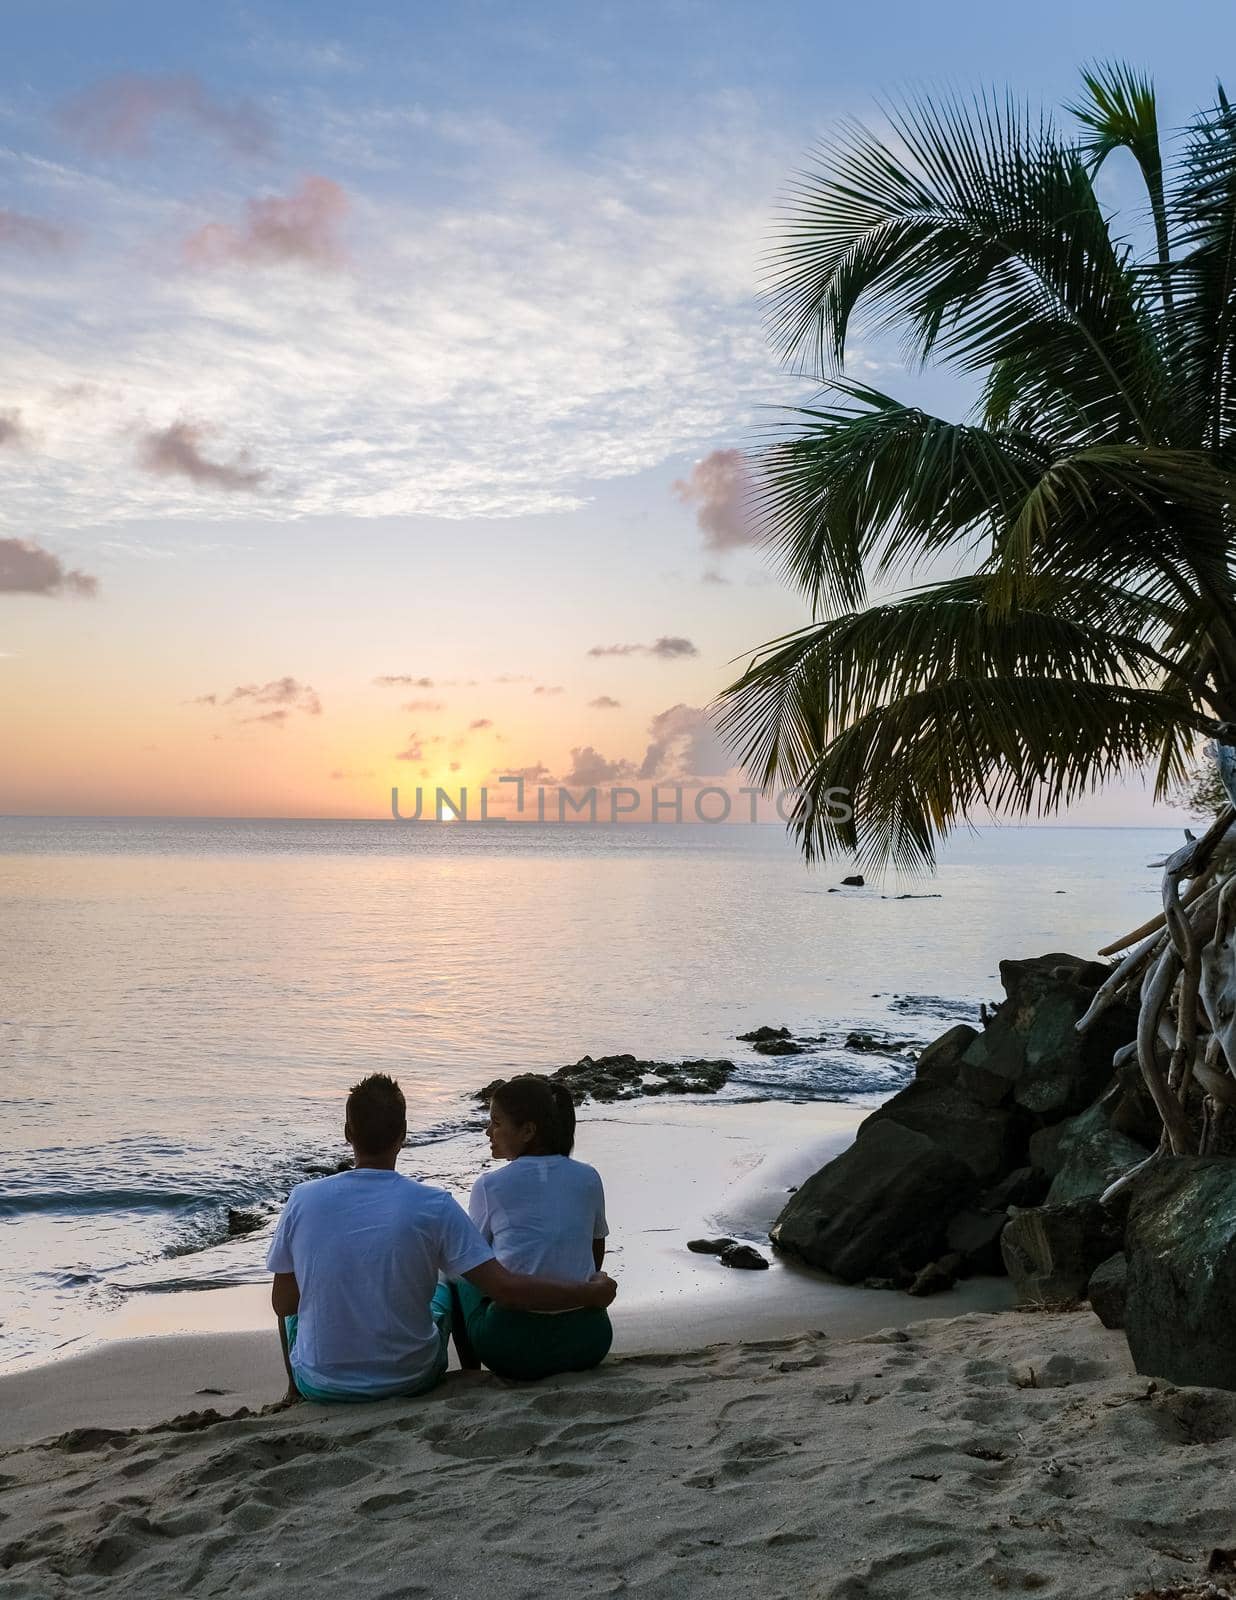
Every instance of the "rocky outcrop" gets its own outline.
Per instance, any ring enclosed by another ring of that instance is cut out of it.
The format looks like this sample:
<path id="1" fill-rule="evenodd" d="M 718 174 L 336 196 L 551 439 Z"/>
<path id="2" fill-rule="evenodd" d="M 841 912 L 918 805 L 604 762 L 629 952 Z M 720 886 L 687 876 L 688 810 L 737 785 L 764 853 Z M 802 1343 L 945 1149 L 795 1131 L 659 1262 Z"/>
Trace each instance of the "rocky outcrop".
<path id="1" fill-rule="evenodd" d="M 908 1086 L 870 1116 L 859 1130 L 858 1140 L 860 1145 L 881 1122 L 890 1121 L 923 1134 L 970 1167 L 979 1181 L 989 1184 L 1009 1170 L 1024 1143 L 1014 1113 L 977 1104 L 957 1088 L 917 1082 Z"/>
<path id="2" fill-rule="evenodd" d="M 1110 1257 L 1096 1268 L 1087 1287 L 1086 1295 L 1093 1310 L 1105 1327 L 1112 1329 L 1124 1328 L 1125 1303 L 1127 1287 L 1128 1257 L 1123 1251 Z"/>
<path id="3" fill-rule="evenodd" d="M 886 1274 L 900 1280 L 933 1260 L 941 1252 L 949 1219 L 974 1199 L 979 1186 L 972 1168 L 928 1136 L 887 1119 L 870 1127 L 861 1140 L 810 1178 L 793 1195 L 771 1231 L 771 1240 L 779 1250 L 850 1281 Z"/>
<path id="4" fill-rule="evenodd" d="M 1013 1213 L 1001 1237 L 1001 1250 L 1007 1272 L 1014 1283 L 1020 1304 L 1070 1303 L 1082 1300 L 1096 1267 L 1120 1248 L 1120 1228 L 1117 1216 L 1096 1199 L 1083 1199 L 1060 1205 L 1049 1205 Z"/>
<path id="5" fill-rule="evenodd" d="M 1236 1161 L 1229 1158 L 1179 1157 L 1158 1162 L 1138 1182 L 1126 1233 L 1128 1270 L 1123 1323 L 1137 1371 L 1179 1384 L 1236 1387 Z"/>
<path id="6" fill-rule="evenodd" d="M 965 1023 L 958 1023 L 924 1048 L 920 1053 L 915 1066 L 915 1080 L 949 1088 L 956 1084 L 961 1062 L 967 1050 L 979 1037 L 978 1030 Z"/>
<path id="7" fill-rule="evenodd" d="M 1050 954 L 1036 959 L 1000 962 L 1000 975 L 1007 997 L 984 1030 L 963 1055 L 956 1085 L 978 1103 L 993 1106 L 1013 1105 L 1043 1120 L 1057 1120 L 1079 1113 L 1109 1086 L 1114 1053 L 1135 1036 L 1136 1018 L 1126 1007 L 1113 1007 L 1094 1028 L 1080 1036 L 1075 1025 L 1087 1009 L 1094 991 L 1110 973 L 1109 967 L 1063 954 Z"/>
<path id="8" fill-rule="evenodd" d="M 1116 1106 L 1132 1103 L 1133 1086 L 1112 1088 L 1113 1055 L 1134 1037 L 1136 1018 L 1126 1007 L 1112 1007 L 1097 1032 L 1078 1036 L 1075 1026 L 1111 969 L 1070 955 L 1054 954 L 1000 964 L 1007 1000 L 985 1016 L 983 1030 L 959 1022 L 921 1051 L 913 1081 L 864 1121 L 853 1147 L 814 1176 L 786 1205 L 771 1235 L 778 1248 L 843 1277 L 935 1290 L 957 1275 L 1002 1269 L 1011 1251 L 1029 1298 L 1080 1299 L 1096 1264 L 1119 1248 L 1117 1220 L 1071 1205 L 1092 1199 L 1146 1152 L 1115 1119 Z M 1052 1214 L 1030 1222 L 1018 1208 L 1036 1208 L 1050 1198 Z M 1104 1092 L 1110 1095 L 1099 1112 L 1091 1103 Z M 1135 1126 L 1142 1107 L 1134 1105 L 1128 1123 Z M 1010 1241 L 1009 1215 L 1019 1223 Z"/>
<path id="9" fill-rule="evenodd" d="M 577 1104 L 590 1097 L 601 1103 L 661 1094 L 712 1094 L 722 1088 L 735 1070 L 734 1062 L 726 1060 L 691 1059 L 679 1062 L 660 1062 L 641 1060 L 628 1053 L 597 1058 L 586 1056 L 545 1076 L 567 1085 Z M 500 1079 L 479 1090 L 474 1098 L 486 1103 Z"/>

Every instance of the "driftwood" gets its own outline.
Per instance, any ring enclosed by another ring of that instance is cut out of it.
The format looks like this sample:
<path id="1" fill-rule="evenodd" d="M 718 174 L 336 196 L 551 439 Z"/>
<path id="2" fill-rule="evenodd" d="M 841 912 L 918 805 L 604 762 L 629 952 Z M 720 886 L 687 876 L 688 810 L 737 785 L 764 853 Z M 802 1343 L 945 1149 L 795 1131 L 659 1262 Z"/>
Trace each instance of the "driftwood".
<path id="1" fill-rule="evenodd" d="M 1164 1130 L 1158 1151 L 1111 1186 L 1103 1198 L 1108 1199 L 1164 1154 L 1207 1153 L 1213 1148 L 1226 1111 L 1236 1105 L 1236 879 L 1220 848 L 1236 836 L 1236 807 L 1228 806 L 1202 837 L 1189 840 L 1163 863 L 1162 914 L 1105 948 L 1104 954 L 1127 952 L 1098 991 L 1077 1029 L 1086 1030 L 1115 1000 L 1136 998 L 1140 1009 L 1136 1044 L 1119 1051 L 1116 1066 L 1135 1056 Z"/>

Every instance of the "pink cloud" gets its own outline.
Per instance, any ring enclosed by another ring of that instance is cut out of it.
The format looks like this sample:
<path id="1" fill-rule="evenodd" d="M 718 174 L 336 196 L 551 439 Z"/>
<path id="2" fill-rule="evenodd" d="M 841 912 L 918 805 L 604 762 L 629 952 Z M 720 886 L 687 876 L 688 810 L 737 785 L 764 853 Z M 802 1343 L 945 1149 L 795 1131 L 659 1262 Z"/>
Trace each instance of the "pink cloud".
<path id="1" fill-rule="evenodd" d="M 343 187 L 325 177 L 309 176 L 293 194 L 248 200 L 244 220 L 238 228 L 222 222 L 209 223 L 185 239 L 183 251 L 189 265 L 209 267 L 232 263 L 261 264 L 300 261 L 327 268 L 340 265 L 345 253 L 336 232 L 350 205 Z"/>
<path id="2" fill-rule="evenodd" d="M 479 718 L 469 724 L 469 731 L 478 731 L 491 728 L 493 724 L 491 719 L 483 718 Z"/>
<path id="3" fill-rule="evenodd" d="M 196 482 L 231 490 L 258 488 L 267 476 L 266 470 L 250 466 L 247 451 L 232 463 L 212 461 L 202 453 L 200 441 L 207 429 L 202 425 L 180 420 L 163 429 L 150 430 L 142 439 L 139 446 L 139 463 L 146 471 L 163 476 L 181 476 Z"/>
<path id="4" fill-rule="evenodd" d="M 172 119 L 187 123 L 243 156 L 262 155 L 271 145 L 269 121 L 253 103 L 242 100 L 229 103 L 212 94 L 195 74 L 126 74 L 109 77 L 78 93 L 61 108 L 60 120 L 70 133 L 99 153 L 135 156 L 151 155 L 156 147 L 151 133 L 156 124 Z"/>
<path id="5" fill-rule="evenodd" d="M 671 490 L 684 505 L 694 506 L 697 524 L 703 532 L 705 548 L 718 551 L 755 544 L 759 536 L 749 512 L 750 481 L 744 456 L 739 450 L 728 449 L 714 451 L 696 463 L 686 478 L 675 481 Z"/>
<path id="6" fill-rule="evenodd" d="M 63 229 L 42 219 L 0 207 L 0 248 L 7 248 L 32 253 L 46 253 L 61 249 L 66 244 L 68 235 Z"/>
<path id="7" fill-rule="evenodd" d="M 401 704 L 401 709 L 410 712 L 436 712 L 445 709 L 445 702 L 425 699 L 413 699 Z"/>
<path id="8" fill-rule="evenodd" d="M 434 688 L 434 679 L 425 676 L 415 677 L 405 674 L 388 674 L 376 677 L 373 681 L 376 686 L 384 687 L 407 686 L 426 688 Z"/>
<path id="9" fill-rule="evenodd" d="M 561 694 L 565 692 L 563 686 L 555 686 L 537 685 L 532 691 L 534 695 L 543 696 L 552 696 Z"/>
<path id="10" fill-rule="evenodd" d="M 608 695 L 600 695 L 589 702 L 589 706 L 594 709 L 599 709 L 606 710 L 619 708 L 621 704 L 618 700 Z"/>
<path id="11" fill-rule="evenodd" d="M 82 597 L 92 597 L 97 593 L 98 579 L 80 571 L 66 569 L 58 557 L 34 543 L 18 539 L 0 538 L 0 594 L 26 594 L 54 597 L 70 594 Z"/>
<path id="12" fill-rule="evenodd" d="M 630 761 L 621 758 L 613 760 L 605 758 L 592 746 L 571 748 L 571 767 L 562 781 L 567 787 L 591 787 L 598 784 L 609 783 L 635 775 L 635 767 Z"/>

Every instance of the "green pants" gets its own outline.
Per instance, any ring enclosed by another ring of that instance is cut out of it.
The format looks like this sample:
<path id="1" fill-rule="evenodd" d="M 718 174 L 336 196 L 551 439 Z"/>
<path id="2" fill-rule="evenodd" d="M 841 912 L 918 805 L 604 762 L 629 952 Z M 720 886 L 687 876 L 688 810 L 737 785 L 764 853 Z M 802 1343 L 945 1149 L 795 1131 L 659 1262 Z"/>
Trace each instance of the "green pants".
<path id="1" fill-rule="evenodd" d="M 479 1360 L 492 1371 L 503 1378 L 530 1381 L 569 1371 L 584 1371 L 599 1365 L 611 1348 L 613 1333 L 607 1312 L 600 1308 L 590 1308 L 550 1315 L 512 1310 L 496 1304 L 462 1279 L 451 1286 L 457 1325 L 464 1328 Z"/>

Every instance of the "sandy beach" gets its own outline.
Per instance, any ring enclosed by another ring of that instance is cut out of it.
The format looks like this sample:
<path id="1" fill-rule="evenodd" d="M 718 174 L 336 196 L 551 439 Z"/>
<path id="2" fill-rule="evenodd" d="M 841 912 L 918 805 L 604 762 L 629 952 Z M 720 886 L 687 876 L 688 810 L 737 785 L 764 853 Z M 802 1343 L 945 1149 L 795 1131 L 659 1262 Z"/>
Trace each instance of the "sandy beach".
<path id="1" fill-rule="evenodd" d="M 33 1597 L 126 1590 L 134 1595 L 357 1592 L 398 1596 L 589 1594 L 818 1596 L 894 1600 L 912 1594 L 1122 1597 L 1202 1574 L 1210 1549 L 1233 1542 L 1235 1400 L 1136 1377 L 1121 1335 L 1106 1333 L 1089 1313 L 1027 1315 L 1006 1310 L 1007 1284 L 978 1279 L 929 1300 L 846 1287 L 775 1260 L 767 1273 L 734 1273 L 683 1248 L 697 1228 L 760 1239 L 791 1185 L 850 1140 L 859 1110 L 818 1104 L 711 1105 L 644 1103 L 589 1111 L 581 1127 L 581 1151 L 605 1166 L 617 1227 L 612 1260 L 622 1286 L 614 1357 L 597 1373 L 524 1387 L 454 1372 L 431 1397 L 360 1407 L 272 1407 L 283 1380 L 263 1292 L 233 1290 L 136 1302 L 90 1352 L 0 1378 L 0 1593 Z"/>
<path id="2" fill-rule="evenodd" d="M 429 1398 L 357 1408 L 307 1406 L 228 1421 L 214 1413 L 146 1431 L 81 1430 L 5 1455 L 0 1588 L 7 1595 L 35 1598 L 73 1593 L 323 1595 L 345 1589 L 364 1595 L 445 1597 L 638 1594 L 652 1598 L 758 1594 L 771 1600 L 897 1600 L 910 1595 L 976 1597 L 1005 1592 L 1112 1600 L 1204 1574 L 1208 1551 L 1232 1541 L 1234 1397 L 1155 1384 L 1132 1374 L 1120 1335 L 1106 1334 L 1092 1316 L 1002 1313 L 920 1322 L 846 1342 L 815 1333 L 614 1359 L 601 1372 L 523 1388 L 454 1374 Z"/>

